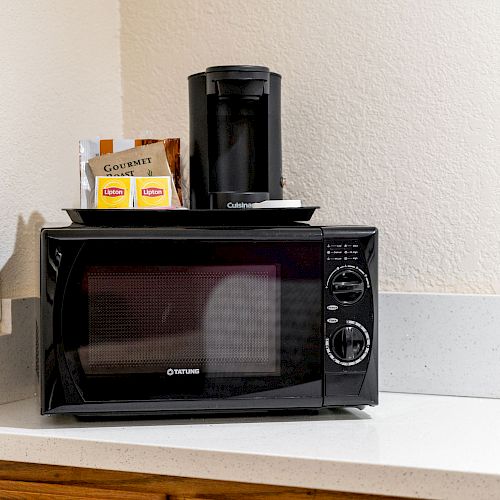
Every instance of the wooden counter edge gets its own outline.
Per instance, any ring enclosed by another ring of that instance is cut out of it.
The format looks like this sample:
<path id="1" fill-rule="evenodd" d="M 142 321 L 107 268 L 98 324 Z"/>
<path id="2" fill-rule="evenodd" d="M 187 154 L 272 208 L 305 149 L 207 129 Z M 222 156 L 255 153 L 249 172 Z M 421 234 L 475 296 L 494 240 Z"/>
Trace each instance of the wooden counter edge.
<path id="1" fill-rule="evenodd" d="M 138 500 L 146 498 L 157 499 L 202 499 L 225 500 L 241 498 L 249 498 L 253 500 L 274 499 L 301 500 L 305 499 L 326 500 L 394 500 L 400 497 L 360 494 L 345 492 L 238 482 L 181 477 L 152 474 L 124 472 L 117 471 L 5 461 L 0 461 L 0 499 L 6 499 L 80 498 Z"/>

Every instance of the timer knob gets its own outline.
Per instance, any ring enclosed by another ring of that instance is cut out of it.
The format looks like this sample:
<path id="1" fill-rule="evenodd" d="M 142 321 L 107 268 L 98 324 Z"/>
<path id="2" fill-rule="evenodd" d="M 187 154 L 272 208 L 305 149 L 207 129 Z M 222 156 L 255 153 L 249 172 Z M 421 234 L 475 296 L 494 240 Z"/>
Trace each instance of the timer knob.
<path id="1" fill-rule="evenodd" d="M 337 358 L 343 361 L 350 362 L 356 360 L 363 352 L 366 346 L 365 336 L 361 330 L 353 326 L 347 326 L 338 330 L 332 335 L 331 342 L 333 352 Z"/>
<path id="2" fill-rule="evenodd" d="M 370 338 L 366 329 L 360 324 L 351 320 L 347 320 L 348 325 L 342 327 L 338 329 L 331 335 L 326 338 L 326 348 L 328 356 L 336 363 L 345 366 L 351 366 L 360 363 L 367 355 L 370 349 Z"/>
<path id="3" fill-rule="evenodd" d="M 364 294 L 365 290 L 365 280 L 361 273 L 356 269 L 344 267 L 333 272 L 328 279 L 328 288 L 331 295 L 340 303 L 346 305 L 350 305 L 354 304 L 360 300 Z"/>

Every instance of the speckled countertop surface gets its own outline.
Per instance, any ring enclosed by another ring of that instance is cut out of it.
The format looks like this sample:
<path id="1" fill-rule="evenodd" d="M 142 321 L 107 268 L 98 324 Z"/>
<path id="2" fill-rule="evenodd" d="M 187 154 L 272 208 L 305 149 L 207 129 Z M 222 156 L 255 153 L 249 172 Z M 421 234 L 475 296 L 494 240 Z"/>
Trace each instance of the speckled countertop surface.
<path id="1" fill-rule="evenodd" d="M 423 498 L 500 498 L 500 400 L 489 399 L 383 393 L 377 408 L 326 411 L 317 415 L 260 417 L 98 422 L 82 422 L 70 417 L 40 417 L 35 399 L 0 405 L 0 460 L 7 460 L 164 474 L 170 475 L 307 487 L 356 492 L 386 494 Z"/>

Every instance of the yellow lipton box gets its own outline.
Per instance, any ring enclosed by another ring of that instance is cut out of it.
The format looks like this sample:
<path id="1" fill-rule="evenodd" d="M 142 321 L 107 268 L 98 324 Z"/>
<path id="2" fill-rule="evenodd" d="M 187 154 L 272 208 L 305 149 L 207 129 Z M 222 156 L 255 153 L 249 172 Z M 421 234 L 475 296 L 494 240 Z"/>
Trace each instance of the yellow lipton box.
<path id="1" fill-rule="evenodd" d="M 129 177 L 119 177 L 97 176 L 96 179 L 96 207 L 105 209 L 124 208 L 133 208 L 133 191 L 134 189 L 133 178 Z"/>
<path id="2" fill-rule="evenodd" d="M 138 208 L 167 208 L 171 206 L 171 187 L 172 181 L 170 176 L 160 176 L 156 177 L 134 177 L 135 183 L 135 206 Z"/>

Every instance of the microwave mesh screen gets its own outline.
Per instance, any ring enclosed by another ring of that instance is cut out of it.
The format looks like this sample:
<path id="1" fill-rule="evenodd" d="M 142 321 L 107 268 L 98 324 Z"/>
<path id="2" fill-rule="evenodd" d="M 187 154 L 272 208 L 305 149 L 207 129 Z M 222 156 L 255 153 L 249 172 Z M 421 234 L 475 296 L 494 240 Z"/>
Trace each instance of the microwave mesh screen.
<path id="1" fill-rule="evenodd" d="M 278 374 L 280 363 L 279 345 L 280 289 L 277 265 L 256 265 L 249 266 L 144 267 L 140 268 L 114 267 L 89 267 L 86 273 L 88 292 L 88 347 L 82 348 L 80 355 L 84 370 L 89 374 L 153 372 L 162 372 L 177 368 L 198 368 L 203 374 Z"/>

